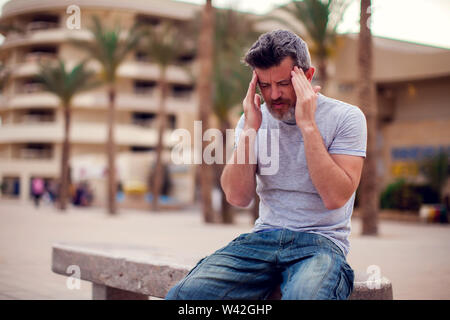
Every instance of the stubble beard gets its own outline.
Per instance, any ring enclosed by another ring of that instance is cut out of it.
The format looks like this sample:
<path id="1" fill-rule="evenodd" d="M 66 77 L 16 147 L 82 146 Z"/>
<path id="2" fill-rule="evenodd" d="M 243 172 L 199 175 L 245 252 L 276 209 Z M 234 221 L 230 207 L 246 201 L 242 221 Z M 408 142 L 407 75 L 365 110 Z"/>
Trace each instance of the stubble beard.
<path id="1" fill-rule="evenodd" d="M 295 116 L 295 105 L 290 105 L 288 109 L 283 113 L 280 113 L 276 111 L 270 106 L 268 109 L 269 113 L 276 119 L 284 122 L 291 123 L 296 123 Z"/>

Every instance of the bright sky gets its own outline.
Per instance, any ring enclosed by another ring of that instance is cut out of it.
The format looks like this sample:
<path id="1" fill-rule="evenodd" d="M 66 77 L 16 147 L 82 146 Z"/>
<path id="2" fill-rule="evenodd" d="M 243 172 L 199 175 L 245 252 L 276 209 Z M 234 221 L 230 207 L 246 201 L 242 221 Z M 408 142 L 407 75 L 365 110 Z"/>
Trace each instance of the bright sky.
<path id="1" fill-rule="evenodd" d="M 372 0 L 372 31 L 374 35 L 401 40 L 442 47 L 450 49 L 450 0 Z M 218 7 L 227 7 L 231 6 L 236 9 L 261 14 L 265 14 L 275 7 L 291 2 L 288 0 L 213 0 L 213 4 Z M 351 32 L 359 32 L 359 21 L 360 1 L 354 0 L 347 11 L 342 24 L 338 31 L 342 33 Z M 205 0 L 181 0 L 184 2 L 190 2 L 203 4 Z"/>
<path id="2" fill-rule="evenodd" d="M 450 49 L 450 0 L 372 0 L 373 13 L 372 20 L 372 31 L 374 35 L 401 40 L 442 47 Z M 218 7 L 232 7 L 239 10 L 261 14 L 265 14 L 275 7 L 289 2 L 289 0 L 213 0 L 213 4 Z M 359 31 L 359 1 L 355 0 L 347 11 L 342 24 L 338 31 L 342 33 Z M 181 0 L 181 1 L 201 4 L 205 3 L 205 0 Z M 7 2 L 7 0 L 0 0 L 0 6 Z"/>

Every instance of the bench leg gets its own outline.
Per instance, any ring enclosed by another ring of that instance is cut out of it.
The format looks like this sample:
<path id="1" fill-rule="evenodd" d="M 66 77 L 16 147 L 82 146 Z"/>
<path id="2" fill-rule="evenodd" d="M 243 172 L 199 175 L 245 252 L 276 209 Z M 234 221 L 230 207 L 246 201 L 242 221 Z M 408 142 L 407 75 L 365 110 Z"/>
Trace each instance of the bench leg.
<path id="1" fill-rule="evenodd" d="M 103 285 L 92 283 L 92 299 L 95 300 L 148 300 L 148 296 L 128 291 L 110 287 Z"/>

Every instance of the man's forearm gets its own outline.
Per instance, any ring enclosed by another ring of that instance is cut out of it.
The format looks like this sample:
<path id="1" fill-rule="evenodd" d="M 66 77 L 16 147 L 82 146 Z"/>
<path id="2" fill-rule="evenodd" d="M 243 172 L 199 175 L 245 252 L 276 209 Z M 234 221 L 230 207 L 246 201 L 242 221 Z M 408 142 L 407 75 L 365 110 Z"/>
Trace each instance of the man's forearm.
<path id="1" fill-rule="evenodd" d="M 325 205 L 329 209 L 336 209 L 344 205 L 350 197 L 353 192 L 353 184 L 351 179 L 344 170 L 335 163 L 326 149 L 320 132 L 315 123 L 300 126 L 304 142 L 305 151 L 309 174 L 313 183 L 320 195 Z"/>
<path id="2" fill-rule="evenodd" d="M 256 164 L 255 145 L 256 141 L 255 136 L 256 131 L 249 131 L 244 129 L 241 134 L 237 147 L 234 151 L 232 156 L 224 168 L 221 178 L 221 185 L 227 198 L 227 201 L 233 205 L 244 207 L 248 205 L 251 201 L 253 199 L 256 185 L 255 180 Z M 250 135 L 249 139 L 245 139 L 247 135 Z"/>

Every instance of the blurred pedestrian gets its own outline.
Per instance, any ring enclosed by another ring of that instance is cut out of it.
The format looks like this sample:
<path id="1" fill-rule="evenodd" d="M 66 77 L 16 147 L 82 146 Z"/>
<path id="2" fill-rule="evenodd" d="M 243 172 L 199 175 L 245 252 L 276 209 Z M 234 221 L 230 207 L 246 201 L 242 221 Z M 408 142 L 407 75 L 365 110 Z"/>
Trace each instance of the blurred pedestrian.
<path id="1" fill-rule="evenodd" d="M 34 200 L 35 206 L 37 208 L 39 207 L 39 203 L 42 196 L 45 190 L 45 186 L 44 181 L 42 178 L 34 178 L 32 181 L 32 192 Z"/>

